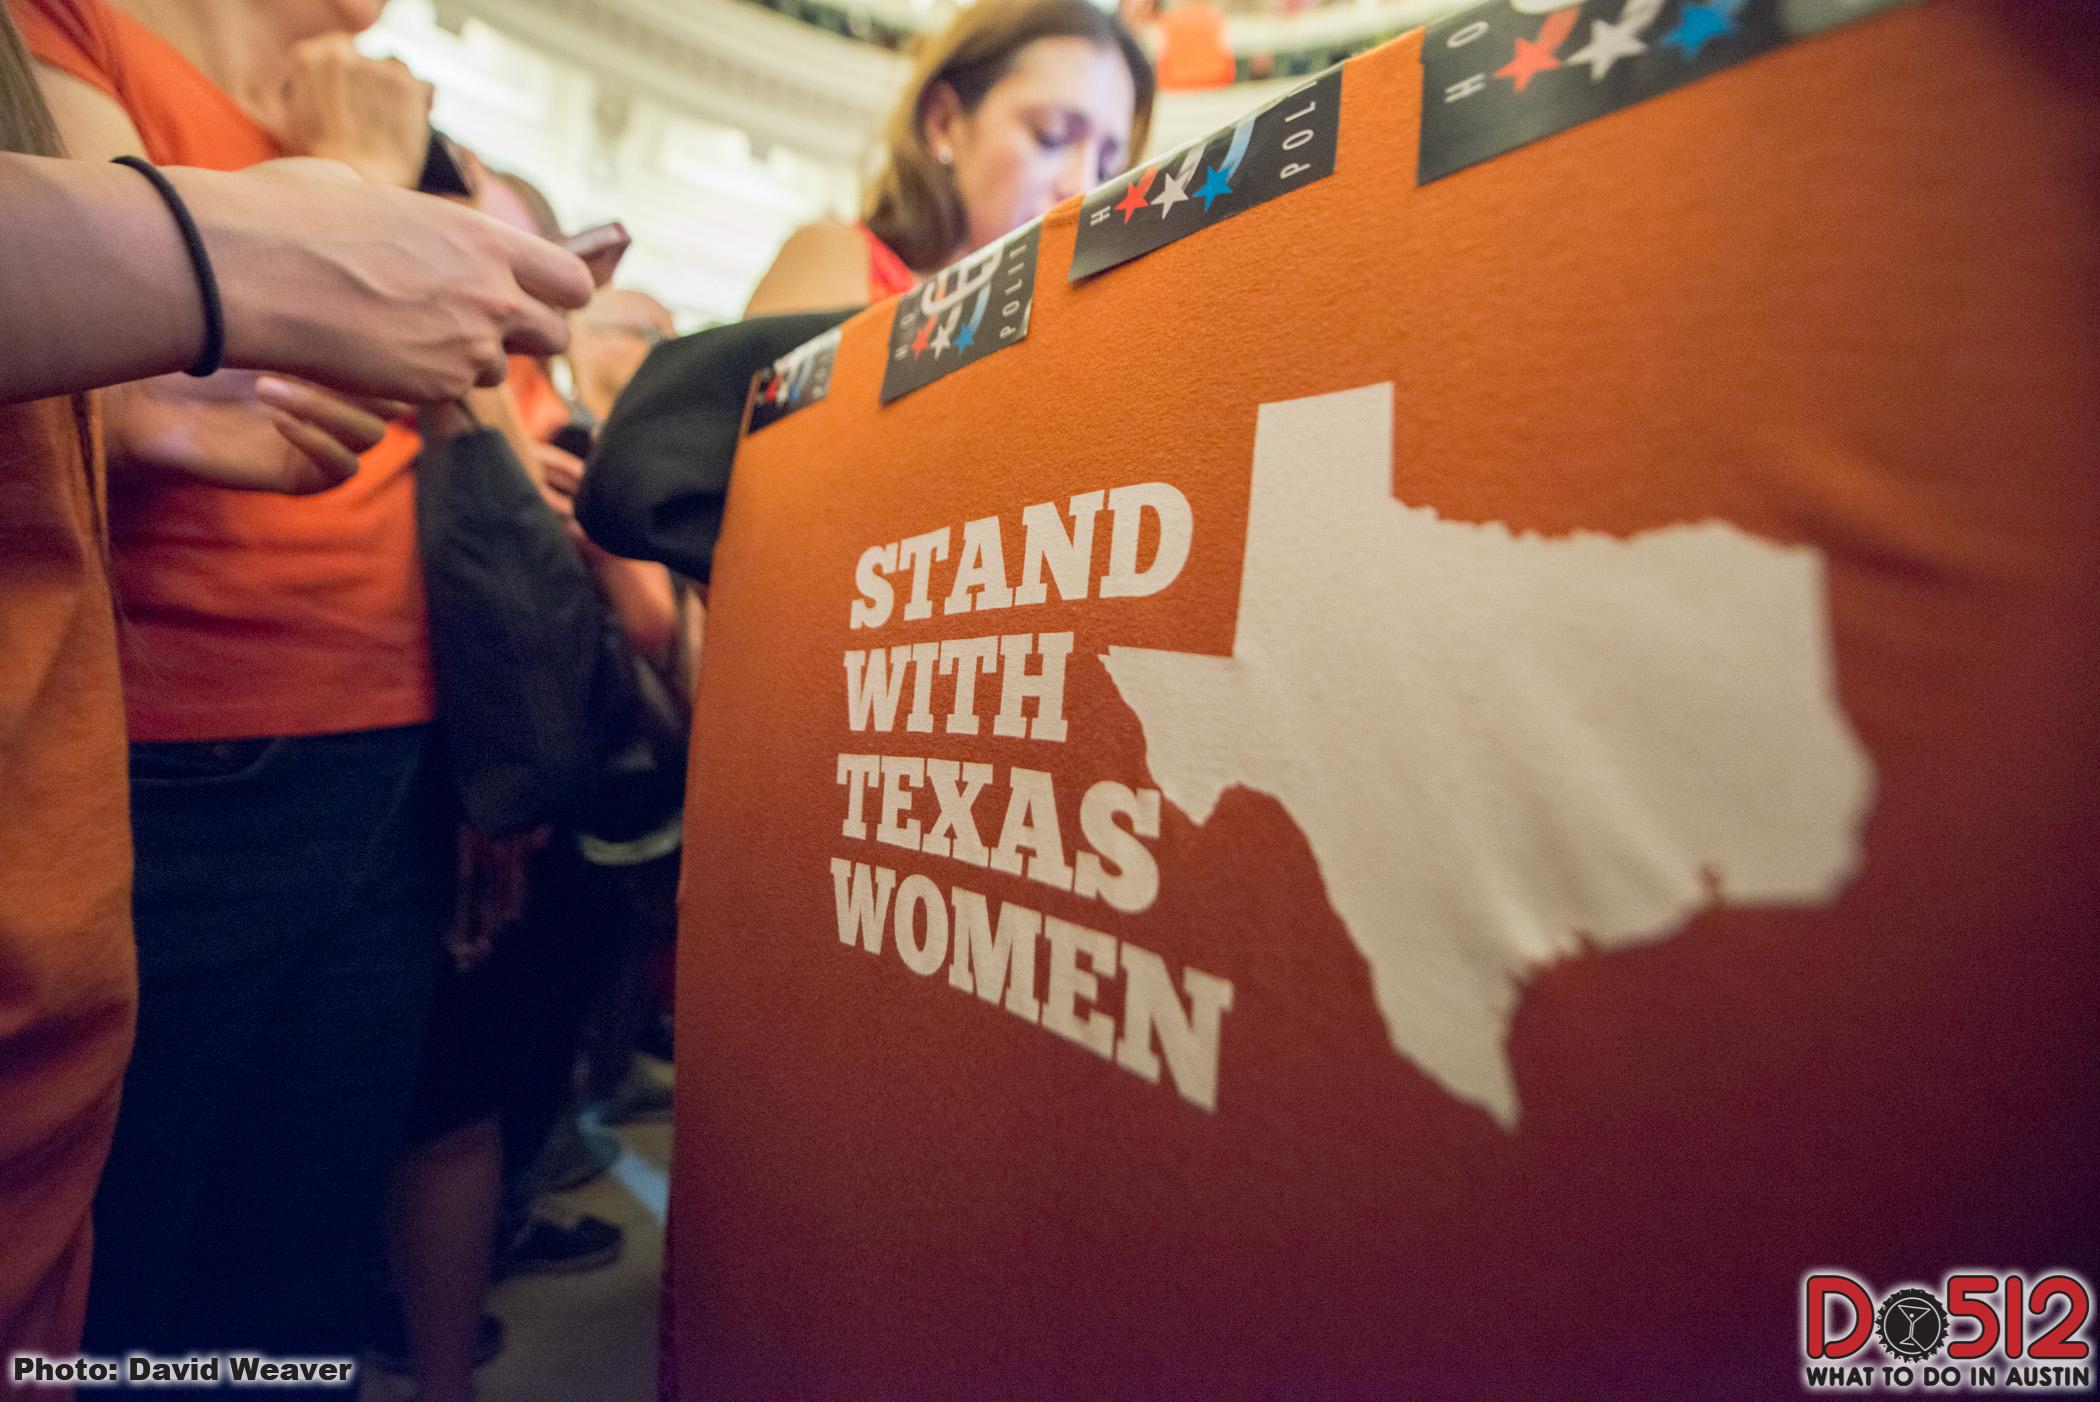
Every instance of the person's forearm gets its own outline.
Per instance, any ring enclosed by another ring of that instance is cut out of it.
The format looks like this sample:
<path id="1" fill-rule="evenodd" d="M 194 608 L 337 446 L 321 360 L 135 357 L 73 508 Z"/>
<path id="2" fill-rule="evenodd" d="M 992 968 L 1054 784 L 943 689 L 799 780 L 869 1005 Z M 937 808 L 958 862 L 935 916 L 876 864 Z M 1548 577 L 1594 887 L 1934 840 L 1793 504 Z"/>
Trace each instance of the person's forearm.
<path id="1" fill-rule="evenodd" d="M 583 552 L 607 604 L 612 608 L 631 645 L 655 666 L 666 665 L 673 653 L 678 627 L 676 601 L 669 573 L 662 565 L 620 558 L 586 542 Z"/>
<path id="2" fill-rule="evenodd" d="M 587 303 L 592 281 L 580 259 L 445 201 L 359 182 L 346 168 L 326 162 L 273 162 L 238 173 L 169 168 L 165 173 L 193 216 L 215 270 L 225 312 L 225 366 L 293 374 L 348 393 L 436 403 L 503 377 L 505 348 L 534 355 L 560 352 L 568 341 L 561 310 Z M 0 153 L 0 403 L 39 398 L 181 370 L 195 363 L 205 343 L 199 282 L 170 210 L 143 175 L 120 167 Z"/>
<path id="3" fill-rule="evenodd" d="M 38 399 L 181 370 L 194 362 L 204 344 L 204 314 L 197 279 L 168 208 L 143 176 L 121 167 L 0 153 L 0 279 L 0 404 Z"/>

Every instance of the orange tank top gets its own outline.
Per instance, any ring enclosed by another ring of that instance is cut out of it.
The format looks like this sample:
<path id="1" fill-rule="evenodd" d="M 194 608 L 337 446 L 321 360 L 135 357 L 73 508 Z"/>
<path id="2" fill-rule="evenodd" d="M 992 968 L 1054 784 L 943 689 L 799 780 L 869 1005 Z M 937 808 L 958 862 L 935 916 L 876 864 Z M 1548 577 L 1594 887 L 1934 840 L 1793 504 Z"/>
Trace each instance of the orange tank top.
<path id="1" fill-rule="evenodd" d="M 871 302 L 877 302 L 908 290 L 916 284 L 917 278 L 900 256 L 864 223 L 855 226 L 867 245 L 869 294 Z"/>
<path id="2" fill-rule="evenodd" d="M 345 485 L 314 497 L 288 498 L 180 483 L 125 487 L 110 504 L 115 586 L 125 620 L 122 659 L 131 736 L 138 740 L 212 740 L 252 736 L 343 732 L 425 722 L 434 708 L 420 570 L 415 548 L 412 466 L 420 445 L 411 431 L 396 426 Z M 155 34 L 104 0 L 7 0 L 35 57 L 101 90 L 126 110 L 156 162 L 226 170 L 240 169 L 283 154 L 274 138 L 212 81 Z"/>

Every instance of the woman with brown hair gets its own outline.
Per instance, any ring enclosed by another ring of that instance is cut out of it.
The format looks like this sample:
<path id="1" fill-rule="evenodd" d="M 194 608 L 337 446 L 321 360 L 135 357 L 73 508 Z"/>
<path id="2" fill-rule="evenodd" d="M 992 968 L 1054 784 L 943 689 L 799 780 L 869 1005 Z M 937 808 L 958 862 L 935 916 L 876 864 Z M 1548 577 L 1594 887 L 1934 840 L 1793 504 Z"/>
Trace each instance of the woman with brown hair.
<path id="1" fill-rule="evenodd" d="M 892 294 L 1122 172 L 1145 146 L 1155 91 L 1153 68 L 1123 23 L 1082 0 L 980 0 L 924 45 L 884 133 L 882 157 L 860 225 L 829 222 L 805 226 L 788 240 L 745 309 L 748 316 L 852 307 Z"/>

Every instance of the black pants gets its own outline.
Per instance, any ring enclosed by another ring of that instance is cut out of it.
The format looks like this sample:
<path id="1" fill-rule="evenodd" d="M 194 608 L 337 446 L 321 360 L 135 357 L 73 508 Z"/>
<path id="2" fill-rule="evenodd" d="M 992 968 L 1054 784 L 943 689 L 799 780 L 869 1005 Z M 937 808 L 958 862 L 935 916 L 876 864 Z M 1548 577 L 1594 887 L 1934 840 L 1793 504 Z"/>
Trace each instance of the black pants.
<path id="1" fill-rule="evenodd" d="M 95 1254 L 87 1338 L 92 1351 L 183 1352 L 235 1348 L 302 1356 L 355 1356 L 361 1340 L 364 1279 L 377 1256 L 388 1171 L 398 1148 L 452 896 L 453 828 L 431 731 L 418 727 L 332 736 L 132 747 L 140 1019 L 109 1164 L 95 1206 Z"/>
<path id="2" fill-rule="evenodd" d="M 513 1180 L 536 1158 L 557 1118 L 572 1102 L 577 1061 L 593 1011 L 663 923 L 674 920 L 678 853 L 631 868 L 596 867 L 579 857 L 572 835 L 559 831 L 534 861 L 525 919 L 499 935 L 489 961 L 465 975 L 448 969 L 441 975 L 410 1126 L 411 1142 L 425 1142 L 492 1113 L 502 1118 L 506 1178 Z"/>
<path id="3" fill-rule="evenodd" d="M 590 1069 L 583 1087 L 585 1100 L 603 1099 L 617 1088 L 650 1007 L 646 962 L 651 948 L 670 937 L 676 922 L 676 890 L 681 853 L 675 852 L 634 866 L 608 867 L 578 864 L 567 897 L 571 919 L 588 922 L 603 934 L 602 949 L 593 969 L 588 1001 L 575 1009 L 575 1020 L 561 1045 L 548 1047 L 505 1105 L 503 1132 L 507 1178 L 529 1193 L 538 1186 L 519 1177 L 538 1157 L 558 1119 L 571 1103 L 574 1068 L 581 1054 Z"/>

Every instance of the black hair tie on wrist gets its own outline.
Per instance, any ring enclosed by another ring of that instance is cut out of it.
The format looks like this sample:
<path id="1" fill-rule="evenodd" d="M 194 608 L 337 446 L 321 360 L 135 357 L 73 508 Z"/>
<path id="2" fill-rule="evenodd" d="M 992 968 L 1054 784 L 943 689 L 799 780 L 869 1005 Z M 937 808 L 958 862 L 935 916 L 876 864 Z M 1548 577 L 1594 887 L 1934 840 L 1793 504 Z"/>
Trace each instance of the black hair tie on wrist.
<path id="1" fill-rule="evenodd" d="M 147 178 L 167 205 L 178 227 L 192 262 L 203 304 L 205 325 L 205 343 L 197 359 L 187 370 L 188 375 L 201 378 L 214 374 L 222 367 L 226 343 L 223 305 L 215 273 L 200 232 L 185 204 L 173 186 L 157 168 L 142 158 L 127 155 L 116 158 L 114 163 L 129 167 Z"/>

